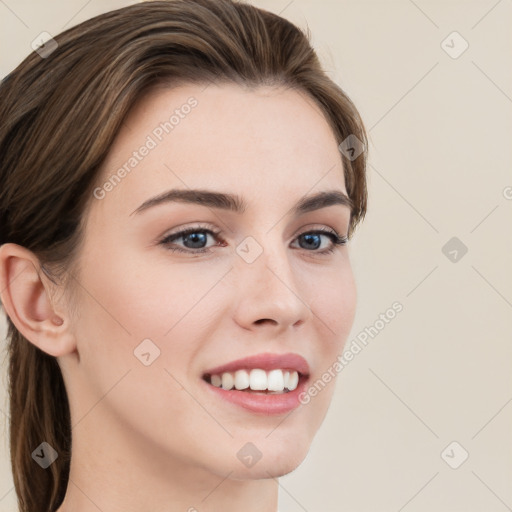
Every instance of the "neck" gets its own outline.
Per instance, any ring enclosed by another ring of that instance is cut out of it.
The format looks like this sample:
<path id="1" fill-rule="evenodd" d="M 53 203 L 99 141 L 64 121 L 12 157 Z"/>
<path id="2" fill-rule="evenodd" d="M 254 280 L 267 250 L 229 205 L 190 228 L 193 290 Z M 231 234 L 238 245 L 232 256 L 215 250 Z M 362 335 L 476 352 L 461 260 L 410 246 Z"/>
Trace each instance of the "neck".
<path id="1" fill-rule="evenodd" d="M 95 414 L 95 425 L 85 419 L 73 428 L 72 446 L 72 456 L 69 479 L 65 499 L 56 512 L 90 512 L 122 510 L 128 512 L 214 512 L 220 510 L 224 512 L 276 512 L 278 505 L 278 482 L 269 474 L 258 479 L 237 480 L 230 477 L 230 471 L 216 472 L 169 453 L 163 454 L 161 447 L 152 446 L 150 442 L 142 446 L 139 435 L 122 427 L 116 429 L 115 422 L 97 422 L 99 414 Z M 234 457 L 234 464 L 241 463 Z"/>

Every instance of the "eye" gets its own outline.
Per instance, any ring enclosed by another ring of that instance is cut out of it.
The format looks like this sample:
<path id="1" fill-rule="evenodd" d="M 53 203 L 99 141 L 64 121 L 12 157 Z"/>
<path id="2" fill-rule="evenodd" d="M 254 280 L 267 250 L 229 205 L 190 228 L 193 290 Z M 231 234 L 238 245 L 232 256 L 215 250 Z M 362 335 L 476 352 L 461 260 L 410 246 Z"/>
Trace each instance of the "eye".
<path id="1" fill-rule="evenodd" d="M 185 230 L 169 235 L 159 242 L 168 249 L 174 252 L 193 253 L 207 253 L 212 252 L 208 249 L 203 246 L 208 241 L 208 235 L 212 235 L 214 238 L 218 238 L 220 234 L 220 231 L 215 231 L 198 226 L 194 226 Z M 175 241 L 182 239 L 186 249 L 181 248 L 174 243 Z"/>
<path id="2" fill-rule="evenodd" d="M 190 228 L 168 235 L 158 243 L 162 245 L 167 249 L 173 252 L 179 252 L 192 254 L 205 253 L 211 253 L 211 249 L 205 246 L 210 235 L 215 239 L 219 239 L 220 235 L 220 231 L 211 230 L 201 226 L 195 226 Z M 347 237 L 338 235 L 334 230 L 323 228 L 304 232 L 298 235 L 295 240 L 302 242 L 299 247 L 309 252 L 320 255 L 333 253 L 339 247 L 345 245 L 348 241 Z M 322 240 L 327 240 L 327 247 L 318 250 L 322 245 Z M 221 241 L 217 246 L 226 246 L 227 242 Z M 177 244 L 180 240 L 184 247 Z"/>
<path id="3" fill-rule="evenodd" d="M 329 229 L 322 228 L 312 231 L 307 231 L 297 236 L 297 240 L 304 240 L 306 249 L 318 249 L 322 243 L 322 238 L 331 240 L 330 241 L 325 249 L 321 250 L 308 251 L 317 254 L 328 254 L 332 253 L 340 246 L 346 245 L 348 241 L 347 237 L 338 235 L 335 231 Z"/>

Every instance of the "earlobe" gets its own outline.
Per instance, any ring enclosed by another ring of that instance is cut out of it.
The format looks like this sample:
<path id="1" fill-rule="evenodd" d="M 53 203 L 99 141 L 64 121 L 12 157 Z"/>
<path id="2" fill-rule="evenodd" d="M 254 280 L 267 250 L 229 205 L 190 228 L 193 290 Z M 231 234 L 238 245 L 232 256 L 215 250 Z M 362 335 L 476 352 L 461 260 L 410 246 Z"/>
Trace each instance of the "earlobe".
<path id="1" fill-rule="evenodd" d="M 51 299 L 50 284 L 42 271 L 38 258 L 29 250 L 19 245 L 11 243 L 7 243 L 0 246 L 0 296 L 5 311 L 20 333 L 28 340 L 43 351 L 55 357 L 64 355 L 75 350 L 75 343 L 69 323 L 69 319 L 63 313 L 56 311 Z"/>

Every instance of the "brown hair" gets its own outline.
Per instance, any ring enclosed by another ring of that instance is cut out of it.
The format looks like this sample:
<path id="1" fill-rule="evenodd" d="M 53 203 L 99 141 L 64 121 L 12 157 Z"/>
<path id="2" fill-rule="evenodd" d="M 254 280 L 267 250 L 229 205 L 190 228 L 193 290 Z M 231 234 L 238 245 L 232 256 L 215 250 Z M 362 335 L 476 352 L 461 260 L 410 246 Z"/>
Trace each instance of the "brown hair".
<path id="1" fill-rule="evenodd" d="M 358 138 L 364 149 L 359 158 L 349 158 L 341 151 L 346 188 L 353 205 L 350 222 L 349 237 L 366 212 L 367 195 L 366 182 L 367 139 L 362 120 L 350 99 L 324 72 L 309 41 L 310 35 L 277 15 L 234 0 L 170 0 L 139 3 L 94 17 L 54 37 L 58 47 L 44 58 L 34 51 L 2 81 L 0 93 L 0 244 L 12 242 L 31 250 L 39 260 L 42 270 L 52 282 L 69 291 L 69 277 L 80 252 L 83 222 L 101 166 L 127 113 L 143 92 L 158 84 L 235 82 L 246 86 L 277 85 L 296 88 L 307 93 L 323 111 L 340 145 L 350 134 Z M 8 317 L 8 389 L 10 404 L 10 450 L 12 471 L 20 512 L 55 511 L 63 501 L 68 483 L 71 452 L 71 417 L 66 390 L 57 360 L 39 349 L 20 334 Z M 58 452 L 58 458 L 45 470 L 33 461 L 32 453 L 44 440 Z"/>

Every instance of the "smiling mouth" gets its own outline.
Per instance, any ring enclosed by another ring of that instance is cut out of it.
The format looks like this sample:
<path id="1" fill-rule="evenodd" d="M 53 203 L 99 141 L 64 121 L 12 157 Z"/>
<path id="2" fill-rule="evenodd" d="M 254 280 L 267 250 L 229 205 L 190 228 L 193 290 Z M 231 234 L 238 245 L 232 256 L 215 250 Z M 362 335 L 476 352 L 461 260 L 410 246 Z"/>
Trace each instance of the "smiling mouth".
<path id="1" fill-rule="evenodd" d="M 267 395 L 280 394 L 286 394 L 292 392 L 302 383 L 309 378 L 309 375 L 304 375 L 294 370 L 276 370 L 266 371 L 259 369 L 242 369 L 234 372 L 225 372 L 220 375 L 213 375 L 209 373 L 204 374 L 202 378 L 208 384 L 226 391 L 238 391 L 253 394 Z"/>
<path id="2" fill-rule="evenodd" d="M 248 393 L 255 394 L 285 394 L 290 392 L 290 390 L 286 388 L 283 389 L 283 391 L 271 391 L 267 389 L 265 390 L 254 390 L 249 387 L 244 389 L 236 389 L 235 387 L 230 389 L 225 389 L 221 386 L 214 386 L 227 391 L 235 391 Z M 213 385 L 211 381 L 211 376 L 207 374 L 207 375 L 202 378 L 210 385 Z"/>

